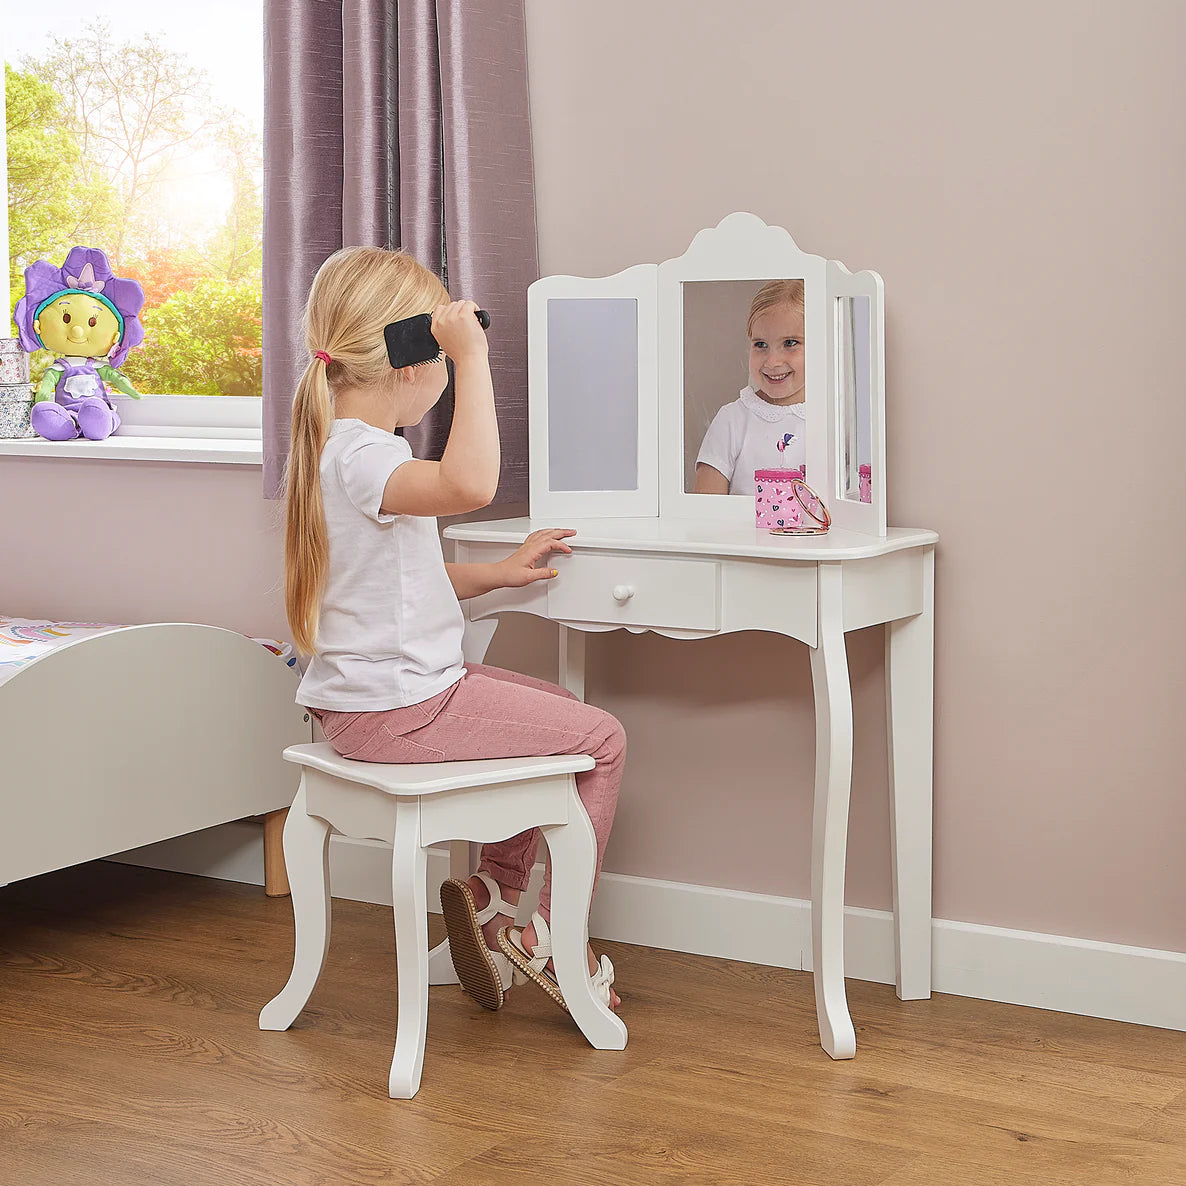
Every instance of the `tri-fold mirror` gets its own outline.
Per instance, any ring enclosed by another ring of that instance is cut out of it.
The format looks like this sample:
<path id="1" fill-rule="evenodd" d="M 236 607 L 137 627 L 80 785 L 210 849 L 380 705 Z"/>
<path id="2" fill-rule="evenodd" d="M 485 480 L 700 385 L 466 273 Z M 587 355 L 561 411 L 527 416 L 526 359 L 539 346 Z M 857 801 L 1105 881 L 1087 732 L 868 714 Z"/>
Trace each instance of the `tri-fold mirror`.
<path id="1" fill-rule="evenodd" d="M 825 500 L 837 529 L 885 535 L 884 350 L 882 281 L 875 272 L 850 273 L 842 264 L 799 251 L 788 231 L 741 212 L 698 234 L 684 255 L 660 264 L 640 264 L 608 278 L 545 277 L 528 291 L 532 518 L 655 517 L 729 521 L 754 530 L 755 473 L 765 469 L 798 470 Z"/>

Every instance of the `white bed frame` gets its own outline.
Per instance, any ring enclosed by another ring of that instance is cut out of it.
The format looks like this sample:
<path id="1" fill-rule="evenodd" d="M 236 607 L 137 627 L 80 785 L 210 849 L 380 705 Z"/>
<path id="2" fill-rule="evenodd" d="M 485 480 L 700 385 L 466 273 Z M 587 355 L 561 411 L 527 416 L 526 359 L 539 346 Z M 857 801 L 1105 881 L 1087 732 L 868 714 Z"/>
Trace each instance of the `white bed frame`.
<path id="1" fill-rule="evenodd" d="M 279 841 L 283 812 L 294 799 L 300 771 L 281 759 L 286 746 L 313 739 L 306 711 L 295 703 L 296 672 L 259 643 L 226 629 L 191 624 L 152 624 L 77 639 L 32 662 L 0 686 L 0 885 L 250 816 L 265 815 L 266 882 L 269 892 L 287 892 Z"/>

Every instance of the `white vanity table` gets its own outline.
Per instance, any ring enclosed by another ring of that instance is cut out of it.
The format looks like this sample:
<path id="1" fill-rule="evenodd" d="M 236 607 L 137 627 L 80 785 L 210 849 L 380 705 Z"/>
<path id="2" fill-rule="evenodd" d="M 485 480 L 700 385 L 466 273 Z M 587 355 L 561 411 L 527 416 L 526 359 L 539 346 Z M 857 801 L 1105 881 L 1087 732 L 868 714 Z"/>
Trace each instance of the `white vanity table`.
<path id="1" fill-rule="evenodd" d="M 532 476 L 531 517 L 448 527 L 458 563 L 500 560 L 540 527 L 573 527 L 573 555 L 552 557 L 560 577 L 468 601 L 467 659 L 480 661 L 502 612 L 530 613 L 559 623 L 561 682 L 583 698 L 586 634 L 618 629 L 689 639 L 754 629 L 784 634 L 810 647 L 817 736 L 812 859 L 812 946 L 821 1045 L 832 1058 L 851 1058 L 857 1048 L 843 983 L 844 884 L 853 736 L 845 632 L 885 622 L 890 768 L 893 899 L 899 998 L 926 998 L 931 992 L 931 825 L 933 685 L 933 531 L 885 528 L 883 341 L 881 279 L 799 251 L 788 233 L 743 213 L 699 234 L 684 257 L 599 279 L 545 277 L 529 290 Z M 695 443 L 705 426 L 691 423 L 684 381 L 701 372 L 694 350 L 706 348 L 715 359 L 736 340 L 744 359 L 749 294 L 768 279 L 803 279 L 807 477 L 831 510 L 834 527 L 823 537 L 773 535 L 755 528 L 753 497 L 689 494 Z M 713 282 L 737 286 L 744 306 L 736 322 L 723 317 L 718 342 L 683 332 L 693 291 Z M 858 491 L 861 464 L 867 465 L 865 500 Z"/>

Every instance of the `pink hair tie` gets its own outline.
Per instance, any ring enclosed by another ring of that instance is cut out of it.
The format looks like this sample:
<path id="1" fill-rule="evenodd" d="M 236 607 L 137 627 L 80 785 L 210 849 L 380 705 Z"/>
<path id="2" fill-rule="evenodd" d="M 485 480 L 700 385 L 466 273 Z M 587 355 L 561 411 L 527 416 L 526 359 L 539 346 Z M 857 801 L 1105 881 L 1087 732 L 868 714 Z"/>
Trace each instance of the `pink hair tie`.
<path id="1" fill-rule="evenodd" d="M 324 362 L 327 366 L 331 364 L 332 360 L 330 355 L 326 352 L 321 350 L 314 351 L 314 356 Z"/>

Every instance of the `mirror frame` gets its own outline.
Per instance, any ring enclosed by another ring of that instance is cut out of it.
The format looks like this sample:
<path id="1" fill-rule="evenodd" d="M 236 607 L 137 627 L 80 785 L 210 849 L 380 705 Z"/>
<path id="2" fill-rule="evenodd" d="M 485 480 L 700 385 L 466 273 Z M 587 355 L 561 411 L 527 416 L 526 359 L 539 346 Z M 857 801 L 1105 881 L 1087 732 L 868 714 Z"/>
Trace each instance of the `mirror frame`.
<path id="1" fill-rule="evenodd" d="M 640 264 L 608 277 L 549 276 L 536 281 L 528 289 L 528 347 L 530 482 L 530 516 L 535 519 L 575 521 L 627 517 L 728 522 L 754 530 L 754 504 L 750 496 L 690 494 L 684 491 L 683 283 L 801 278 L 805 284 L 807 479 L 827 503 L 835 528 L 873 536 L 886 535 L 886 479 L 883 280 L 875 271 L 850 272 L 842 263 L 802 252 L 785 228 L 770 226 L 754 214 L 737 212 L 698 233 L 684 254 L 660 264 Z M 548 488 L 548 300 L 626 298 L 637 301 L 638 451 L 638 490 L 629 491 L 553 491 Z M 843 368 L 839 356 L 838 297 L 869 296 L 871 501 L 866 503 L 844 497 L 841 408 Z"/>
<path id="2" fill-rule="evenodd" d="M 538 280 L 528 287 L 528 369 L 530 517 L 562 520 L 623 517 L 656 517 L 659 513 L 656 457 L 658 448 L 657 365 L 657 264 L 639 264 L 609 277 L 591 279 L 571 276 L 550 276 Z M 637 459 L 638 489 L 623 491 L 557 491 L 549 488 L 548 307 L 549 300 L 634 299 L 637 305 L 638 455 Z"/>
<path id="3" fill-rule="evenodd" d="M 827 260 L 801 252 L 786 229 L 769 225 L 753 214 L 734 212 L 713 228 L 699 231 L 684 254 L 658 265 L 659 345 L 660 512 L 664 517 L 737 522 L 754 526 L 754 499 L 747 495 L 711 495 L 687 493 L 684 488 L 684 282 L 768 280 L 802 278 L 805 291 L 805 380 L 807 419 L 807 480 L 828 500 L 822 475 L 826 474 L 829 454 L 827 431 L 828 351 L 809 344 L 826 341 L 824 319 Z"/>
<path id="4" fill-rule="evenodd" d="M 829 368 L 828 435 L 831 446 L 828 492 L 821 491 L 836 527 L 882 537 L 887 534 L 884 357 L 884 285 L 880 275 L 870 270 L 852 274 L 840 261 L 827 261 L 827 348 Z M 869 384 L 871 404 L 870 433 L 871 501 L 867 503 L 845 497 L 843 398 L 843 363 L 841 357 L 840 298 L 868 296 L 870 304 L 868 355 L 870 360 Z"/>

